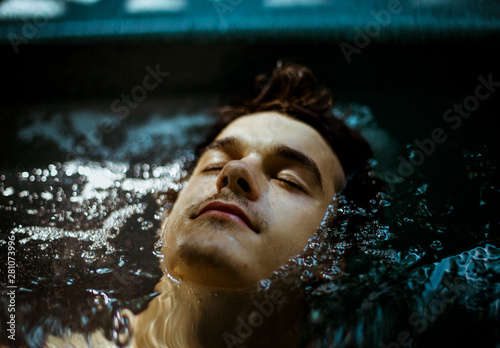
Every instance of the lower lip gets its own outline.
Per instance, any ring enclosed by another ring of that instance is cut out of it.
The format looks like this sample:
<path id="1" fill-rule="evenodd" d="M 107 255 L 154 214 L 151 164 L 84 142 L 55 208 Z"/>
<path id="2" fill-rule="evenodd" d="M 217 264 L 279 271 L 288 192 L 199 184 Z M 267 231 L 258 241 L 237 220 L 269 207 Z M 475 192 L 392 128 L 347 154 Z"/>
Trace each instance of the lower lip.
<path id="1" fill-rule="evenodd" d="M 252 229 L 238 216 L 227 212 L 216 210 L 209 210 L 200 215 L 201 216 L 212 216 L 222 218 L 226 220 L 232 221 L 237 223 L 248 229 Z"/>

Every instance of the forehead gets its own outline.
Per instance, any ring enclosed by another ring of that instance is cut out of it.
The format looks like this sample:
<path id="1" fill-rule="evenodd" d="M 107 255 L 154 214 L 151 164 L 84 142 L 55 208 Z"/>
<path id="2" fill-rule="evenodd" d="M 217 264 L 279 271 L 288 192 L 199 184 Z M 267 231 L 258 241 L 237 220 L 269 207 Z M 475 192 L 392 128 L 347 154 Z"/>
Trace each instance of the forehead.
<path id="1" fill-rule="evenodd" d="M 312 150 L 316 146 L 326 147 L 325 150 L 329 148 L 328 144 L 316 130 L 310 126 L 306 124 L 276 112 L 263 112 L 240 117 L 228 124 L 224 130 L 215 138 L 218 139 L 229 136 L 237 137 L 242 139 L 249 143 L 261 144 L 263 145 L 279 143 L 292 147 L 296 149 L 302 148 L 304 150 L 308 149 Z"/>
<path id="2" fill-rule="evenodd" d="M 226 126 L 217 137 L 216 140 L 231 136 L 242 140 L 256 150 L 265 152 L 266 147 L 279 144 L 285 145 L 303 153 L 312 158 L 317 165 L 324 178 L 332 177 L 336 184 L 339 180 L 343 180 L 343 173 L 341 165 L 336 155 L 323 137 L 312 127 L 307 124 L 282 114 L 275 112 L 263 112 L 240 117 L 235 120 Z"/>

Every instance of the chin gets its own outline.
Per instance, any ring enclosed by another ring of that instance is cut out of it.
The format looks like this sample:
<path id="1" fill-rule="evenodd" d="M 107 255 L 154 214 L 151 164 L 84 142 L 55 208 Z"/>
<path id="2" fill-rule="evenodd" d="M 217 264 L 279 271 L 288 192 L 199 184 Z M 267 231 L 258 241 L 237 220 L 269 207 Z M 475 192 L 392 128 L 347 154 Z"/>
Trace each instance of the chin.
<path id="1" fill-rule="evenodd" d="M 259 250 L 259 239 L 256 233 L 246 230 L 242 230 L 240 226 L 222 219 L 206 218 L 181 223 L 177 221 L 165 227 L 166 236 L 163 252 L 167 272 L 176 279 L 189 281 L 194 283 L 211 287 L 224 288 L 247 288 L 258 284 L 259 278 L 258 260 L 251 250 Z"/>
<path id="2" fill-rule="evenodd" d="M 230 249 L 227 244 L 213 239 L 199 241 L 192 239 L 178 246 L 177 250 L 166 258 L 168 272 L 174 277 L 180 280 L 186 280 L 201 285 L 217 288 L 247 288 L 256 285 L 259 280 L 254 269 L 248 259 L 245 251 L 237 249 Z"/>

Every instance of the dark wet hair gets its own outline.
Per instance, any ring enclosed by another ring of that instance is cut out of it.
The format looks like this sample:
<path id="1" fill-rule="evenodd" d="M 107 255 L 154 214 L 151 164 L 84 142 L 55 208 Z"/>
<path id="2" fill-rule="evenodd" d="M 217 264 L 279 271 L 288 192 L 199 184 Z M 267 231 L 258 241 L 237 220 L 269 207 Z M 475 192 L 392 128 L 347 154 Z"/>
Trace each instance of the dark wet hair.
<path id="1" fill-rule="evenodd" d="M 216 122 L 210 131 L 205 141 L 199 145 L 196 152 L 199 156 L 207 145 L 212 142 L 225 126 L 239 117 L 257 112 L 274 111 L 285 114 L 293 118 L 301 121 L 311 126 L 321 134 L 339 158 L 347 178 L 352 175 L 366 170 L 369 160 L 372 156 L 372 151 L 368 143 L 357 131 L 349 128 L 344 121 L 332 115 L 332 108 L 334 104 L 334 99 L 330 90 L 319 84 L 316 78 L 310 69 L 294 62 L 279 60 L 271 74 L 261 74 L 256 77 L 253 95 L 248 98 L 233 105 L 220 107 L 216 112 L 218 116 Z"/>

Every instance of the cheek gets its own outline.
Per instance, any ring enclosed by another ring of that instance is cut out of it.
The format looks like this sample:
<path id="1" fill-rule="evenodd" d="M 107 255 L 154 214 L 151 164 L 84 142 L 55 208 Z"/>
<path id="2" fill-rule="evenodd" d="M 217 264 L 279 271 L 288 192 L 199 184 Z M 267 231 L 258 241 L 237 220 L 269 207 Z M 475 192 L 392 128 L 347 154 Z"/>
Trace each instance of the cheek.
<path id="1" fill-rule="evenodd" d="M 215 176 L 208 176 L 206 177 L 197 177 L 190 180 L 184 190 L 180 195 L 185 197 L 183 197 L 183 201 L 187 204 L 194 204 L 199 202 L 210 196 L 214 195 L 217 191 L 217 187 L 216 183 L 217 177 Z"/>
<path id="2" fill-rule="evenodd" d="M 180 192 L 177 199 L 174 203 L 172 208 L 168 216 L 163 232 L 165 236 L 175 238 L 177 235 L 176 231 L 183 226 L 184 222 L 189 218 L 189 214 L 193 207 L 195 205 L 216 194 L 217 190 L 214 180 L 198 180 L 189 181 L 187 186 Z"/>
<path id="3" fill-rule="evenodd" d="M 216 187 L 215 180 L 201 180 L 197 179 L 189 182 L 187 186 L 180 192 L 176 201 L 173 206 L 171 213 L 177 215 L 182 212 L 185 212 L 185 209 L 190 207 L 204 200 L 208 197 L 216 193 Z"/>
<path id="4" fill-rule="evenodd" d="M 187 209 L 191 200 L 190 196 L 190 192 L 185 188 L 179 195 L 173 206 L 167 216 L 162 233 L 168 244 L 172 245 L 173 240 L 177 237 L 178 233 L 176 233 L 182 225 L 183 221 L 187 215 Z"/>
<path id="5" fill-rule="evenodd" d="M 299 199 L 289 199 L 285 205 L 280 205 L 279 209 L 281 210 L 280 215 L 285 222 L 293 226 L 301 226 L 303 230 L 310 230 L 313 226 L 314 230 L 320 223 L 326 211 L 327 205 L 325 205 L 320 202 L 310 199 Z"/>
<path id="6" fill-rule="evenodd" d="M 315 232 L 322 221 L 326 211 L 327 207 L 320 203 L 307 200 L 296 199 L 290 200 L 285 204 L 272 204 L 274 210 L 273 214 L 276 218 L 273 234 L 274 244 L 285 246 L 283 251 L 289 253 L 298 253 L 304 248 L 310 238 Z"/>

